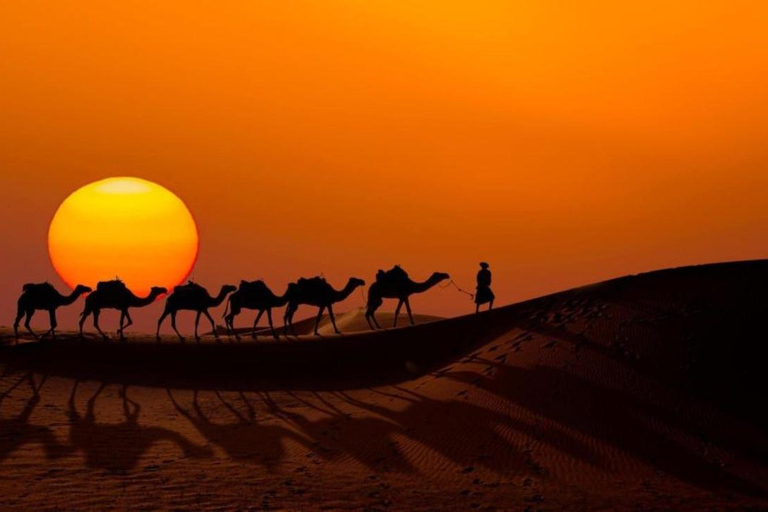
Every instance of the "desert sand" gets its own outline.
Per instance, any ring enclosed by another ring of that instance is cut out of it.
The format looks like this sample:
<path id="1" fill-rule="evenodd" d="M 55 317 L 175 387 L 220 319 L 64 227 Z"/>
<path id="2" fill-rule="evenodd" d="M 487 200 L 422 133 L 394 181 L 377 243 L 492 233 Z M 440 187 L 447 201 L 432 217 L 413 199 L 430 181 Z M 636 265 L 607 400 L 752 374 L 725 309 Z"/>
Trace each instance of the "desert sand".
<path id="1" fill-rule="evenodd" d="M 180 343 L 176 338 L 133 335 L 126 343 L 78 338 L 65 332 L 57 341 L 14 343 L 8 328 L 3 330 L 0 354 L 0 500 L 3 510 L 80 509 L 170 509 L 569 510 L 755 510 L 768 508 L 768 422 L 765 410 L 768 343 L 768 261 L 755 261 L 674 269 L 613 280 L 473 315 L 372 332 L 360 332 L 360 312 L 349 312 L 339 326 L 348 333 L 274 341 L 268 338 Z"/>

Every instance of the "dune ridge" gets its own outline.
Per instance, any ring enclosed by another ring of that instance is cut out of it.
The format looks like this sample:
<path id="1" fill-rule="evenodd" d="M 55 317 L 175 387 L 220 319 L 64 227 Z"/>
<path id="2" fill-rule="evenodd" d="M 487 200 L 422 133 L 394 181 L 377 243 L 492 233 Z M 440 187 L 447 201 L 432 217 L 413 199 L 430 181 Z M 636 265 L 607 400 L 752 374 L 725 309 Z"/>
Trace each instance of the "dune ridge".
<path id="1" fill-rule="evenodd" d="M 0 491 L 9 510 L 56 505 L 63 508 L 233 508 L 446 509 L 637 510 L 765 509 L 768 505 L 768 425 L 763 405 L 767 390 L 765 374 L 768 260 L 670 269 L 599 283 L 483 313 L 373 333 L 366 332 L 282 341 L 181 343 L 168 337 L 159 346 L 148 336 L 131 338 L 128 344 L 90 340 L 83 343 L 68 336 L 54 343 L 11 345 L 8 332 L 2 334 L 0 393 L 0 439 L 0 469 L 16 478 L 0 480 Z"/>

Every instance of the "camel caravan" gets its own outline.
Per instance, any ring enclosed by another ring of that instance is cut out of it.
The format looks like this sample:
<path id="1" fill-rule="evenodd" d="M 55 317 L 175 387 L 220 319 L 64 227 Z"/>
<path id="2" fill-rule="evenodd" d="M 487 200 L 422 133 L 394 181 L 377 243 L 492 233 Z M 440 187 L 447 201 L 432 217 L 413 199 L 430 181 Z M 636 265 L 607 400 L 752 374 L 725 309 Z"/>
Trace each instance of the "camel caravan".
<path id="1" fill-rule="evenodd" d="M 342 289 L 337 290 L 322 277 L 303 278 L 289 284 L 282 295 L 276 295 L 262 280 L 241 282 L 239 286 L 224 285 L 214 297 L 204 287 L 191 281 L 175 287 L 166 300 L 164 309 L 157 323 L 157 339 L 160 340 L 160 329 L 167 317 L 171 316 L 171 326 L 181 341 L 185 340 L 175 324 L 178 311 L 191 311 L 196 312 L 194 334 L 196 340 L 200 341 L 198 328 L 202 315 L 209 321 L 214 336 L 219 339 L 215 323 L 209 311 L 227 301 L 223 316 L 228 336 L 240 337 L 234 327 L 234 319 L 245 309 L 258 311 L 252 329 L 252 336 L 256 338 L 258 323 L 266 312 L 271 334 L 275 339 L 280 339 L 273 325 L 272 312 L 273 308 L 284 308 L 283 335 L 296 334 L 293 323 L 294 316 L 302 304 L 319 308 L 313 330 L 316 336 L 323 314 L 327 310 L 334 331 L 338 333 L 333 305 L 344 300 L 365 283 L 362 279 L 351 277 Z M 114 309 L 120 312 L 118 334 L 121 340 L 125 340 L 125 329 L 133 323 L 129 309 L 147 306 L 169 290 L 154 286 L 146 297 L 136 296 L 120 279 L 99 282 L 95 290 L 79 284 L 69 296 L 62 295 L 49 282 L 25 284 L 18 302 L 18 310 L 14 325 L 14 334 L 18 340 L 20 320 L 25 317 L 24 328 L 37 339 L 49 336 L 55 340 L 56 309 L 74 303 L 80 295 L 87 294 L 79 322 L 79 336 L 84 337 L 83 327 L 88 317 L 92 315 L 94 328 L 105 339 L 109 338 L 99 327 L 99 317 L 102 309 Z M 405 306 L 411 325 L 415 324 L 409 300 L 411 295 L 425 292 L 437 284 L 451 278 L 447 273 L 436 272 L 423 282 L 414 282 L 399 265 L 387 271 L 379 270 L 374 283 L 369 287 L 365 317 L 372 331 L 380 328 L 375 314 L 386 299 L 398 299 L 392 327 L 396 327 L 401 308 Z M 30 322 L 36 311 L 49 311 L 50 327 L 41 337 L 31 329 Z"/>

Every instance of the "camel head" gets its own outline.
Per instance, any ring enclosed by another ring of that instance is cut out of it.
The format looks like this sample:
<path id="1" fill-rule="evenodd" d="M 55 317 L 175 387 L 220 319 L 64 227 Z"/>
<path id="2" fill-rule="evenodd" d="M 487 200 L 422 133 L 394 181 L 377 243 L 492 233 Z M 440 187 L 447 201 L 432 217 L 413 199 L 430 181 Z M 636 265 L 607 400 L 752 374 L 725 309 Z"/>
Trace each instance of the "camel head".
<path id="1" fill-rule="evenodd" d="M 231 285 L 226 285 L 222 286 L 222 291 L 224 294 L 228 294 L 233 292 L 237 290 L 238 288 L 237 286 Z"/>
<path id="2" fill-rule="evenodd" d="M 150 291 L 150 295 L 153 296 L 157 296 L 165 294 L 168 292 L 167 288 L 163 287 L 159 287 L 155 286 L 156 287 L 151 287 Z"/>
<path id="3" fill-rule="evenodd" d="M 445 280 L 450 279 L 450 275 L 447 273 L 438 272 L 434 272 L 430 277 L 430 280 L 436 283 L 441 282 Z"/>
<path id="4" fill-rule="evenodd" d="M 365 285 L 365 281 L 361 279 L 355 277 L 351 277 L 348 282 L 348 286 L 351 286 L 353 289 Z"/>
<path id="5" fill-rule="evenodd" d="M 86 293 L 90 293 L 92 290 L 92 288 L 78 283 L 73 292 L 79 295 Z"/>

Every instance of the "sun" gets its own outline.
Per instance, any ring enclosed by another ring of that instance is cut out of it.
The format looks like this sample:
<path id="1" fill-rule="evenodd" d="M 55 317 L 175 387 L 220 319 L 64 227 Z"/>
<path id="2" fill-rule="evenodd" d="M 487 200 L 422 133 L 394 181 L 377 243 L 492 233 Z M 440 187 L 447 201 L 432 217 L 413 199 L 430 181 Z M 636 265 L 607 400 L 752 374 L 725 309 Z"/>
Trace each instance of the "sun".
<path id="1" fill-rule="evenodd" d="M 198 255 L 199 241 L 197 226 L 188 208 L 178 196 L 156 183 L 134 177 L 114 177 L 91 183 L 80 188 L 67 197 L 58 208 L 51 222 L 48 235 L 48 247 L 51 261 L 57 273 L 68 286 L 74 288 L 78 283 L 94 287 L 98 281 L 114 279 L 117 275 L 136 295 L 147 295 L 152 286 L 162 286 L 170 289 L 184 280 L 192 270 Z"/>

